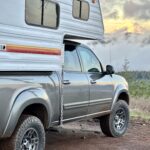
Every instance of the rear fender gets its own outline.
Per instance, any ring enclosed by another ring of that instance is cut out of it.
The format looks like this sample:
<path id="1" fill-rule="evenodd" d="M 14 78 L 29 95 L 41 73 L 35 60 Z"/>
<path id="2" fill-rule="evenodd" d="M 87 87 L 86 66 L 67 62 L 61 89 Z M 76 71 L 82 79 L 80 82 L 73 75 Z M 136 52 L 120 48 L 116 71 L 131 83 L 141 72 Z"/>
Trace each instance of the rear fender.
<path id="1" fill-rule="evenodd" d="M 10 137 L 14 131 L 16 127 L 20 117 L 24 110 L 29 106 L 33 104 L 40 104 L 44 106 L 46 108 L 48 117 L 48 122 L 47 126 L 49 127 L 51 122 L 52 111 L 51 103 L 47 94 L 45 90 L 41 88 L 32 88 L 34 89 L 30 89 L 23 91 L 15 98 L 14 103 L 12 107 L 6 127 L 3 133 L 3 138 L 8 137 Z"/>

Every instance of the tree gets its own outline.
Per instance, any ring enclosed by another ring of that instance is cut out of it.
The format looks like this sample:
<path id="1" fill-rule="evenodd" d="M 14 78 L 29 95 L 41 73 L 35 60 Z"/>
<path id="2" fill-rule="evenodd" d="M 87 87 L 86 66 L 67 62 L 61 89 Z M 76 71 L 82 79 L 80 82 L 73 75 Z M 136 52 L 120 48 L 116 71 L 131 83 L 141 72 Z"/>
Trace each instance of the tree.
<path id="1" fill-rule="evenodd" d="M 124 59 L 123 70 L 124 72 L 128 72 L 129 70 L 129 65 L 130 63 L 128 59 L 126 58 Z"/>
<path id="2" fill-rule="evenodd" d="M 126 58 L 124 59 L 123 70 L 122 75 L 126 78 L 128 82 L 132 81 L 133 79 L 132 74 L 129 70 L 129 67 L 130 63 L 128 59 Z"/>

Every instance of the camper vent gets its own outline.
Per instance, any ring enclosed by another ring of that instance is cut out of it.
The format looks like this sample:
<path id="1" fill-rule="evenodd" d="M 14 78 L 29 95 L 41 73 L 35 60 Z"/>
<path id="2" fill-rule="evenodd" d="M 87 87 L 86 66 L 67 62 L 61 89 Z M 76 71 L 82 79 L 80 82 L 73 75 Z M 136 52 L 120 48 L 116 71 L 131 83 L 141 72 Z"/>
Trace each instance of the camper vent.
<path id="1" fill-rule="evenodd" d="M 0 51 L 5 50 L 6 50 L 6 45 L 2 44 L 0 44 Z"/>

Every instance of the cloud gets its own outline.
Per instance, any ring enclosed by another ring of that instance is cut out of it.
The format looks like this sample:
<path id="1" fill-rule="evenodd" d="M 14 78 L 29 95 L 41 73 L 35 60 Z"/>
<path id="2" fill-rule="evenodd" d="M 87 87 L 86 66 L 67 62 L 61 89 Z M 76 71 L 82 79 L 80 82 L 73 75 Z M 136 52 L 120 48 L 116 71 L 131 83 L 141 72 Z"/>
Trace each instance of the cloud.
<path id="1" fill-rule="evenodd" d="M 119 18 L 119 12 L 116 10 L 115 10 L 109 14 L 104 17 L 108 18 L 117 19 Z"/>
<path id="2" fill-rule="evenodd" d="M 132 18 L 138 20 L 142 20 L 140 19 L 146 20 L 150 20 L 150 0 L 120 0 L 122 1 L 118 0 L 101 0 L 102 9 L 103 13 L 106 18 L 115 19 L 117 19 L 119 15 L 120 18 L 120 13 L 122 13 L 124 18 Z"/>
<path id="3" fill-rule="evenodd" d="M 100 0 L 101 2 L 102 11 L 104 20 L 105 32 L 108 33 L 112 33 L 117 31 L 121 29 L 126 29 L 127 32 L 136 33 L 141 33 L 141 34 L 145 33 L 150 32 L 150 0 Z"/>
<path id="4" fill-rule="evenodd" d="M 121 15 L 119 15 L 123 13 L 123 6 L 126 0 L 120 0 L 122 1 L 118 0 L 101 0 L 101 1 L 102 10 L 104 17 L 112 19 L 115 19 L 120 18 Z"/>
<path id="5" fill-rule="evenodd" d="M 124 15 L 125 18 L 133 18 L 138 19 L 149 20 L 150 18 L 150 1 L 148 0 L 142 0 L 136 1 L 131 0 L 126 2 L 125 3 L 123 7 Z"/>

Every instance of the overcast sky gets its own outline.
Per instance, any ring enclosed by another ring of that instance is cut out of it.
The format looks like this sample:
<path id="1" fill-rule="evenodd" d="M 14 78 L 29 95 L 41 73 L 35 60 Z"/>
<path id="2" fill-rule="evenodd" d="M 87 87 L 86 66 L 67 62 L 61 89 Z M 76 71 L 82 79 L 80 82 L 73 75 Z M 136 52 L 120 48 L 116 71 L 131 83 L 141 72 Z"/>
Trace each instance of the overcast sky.
<path id="1" fill-rule="evenodd" d="M 150 31 L 150 0 L 99 0 L 101 1 L 101 5 L 104 18 L 105 29 L 107 33 L 110 32 L 114 32 L 119 29 L 125 28 L 129 31 L 127 32 L 134 32 L 139 33 L 145 31 Z"/>
<path id="2" fill-rule="evenodd" d="M 117 71 L 123 70 L 122 69 L 122 67 L 125 59 L 128 59 L 130 63 L 129 65 L 129 69 L 132 70 L 143 70 L 150 71 L 150 0 L 100 0 L 104 19 L 105 31 L 105 40 L 110 42 L 106 44 L 98 44 L 90 45 L 95 51 L 100 59 L 104 64 L 113 64 Z"/>

